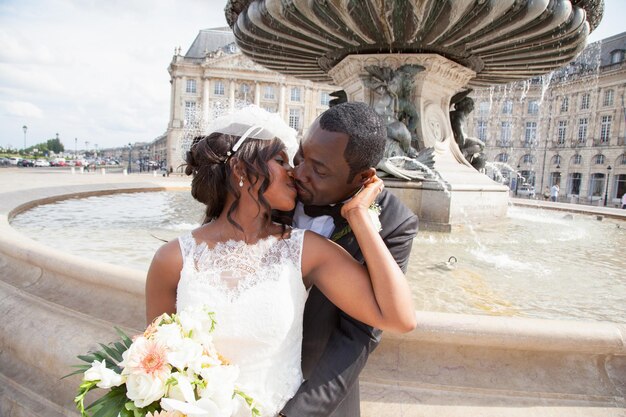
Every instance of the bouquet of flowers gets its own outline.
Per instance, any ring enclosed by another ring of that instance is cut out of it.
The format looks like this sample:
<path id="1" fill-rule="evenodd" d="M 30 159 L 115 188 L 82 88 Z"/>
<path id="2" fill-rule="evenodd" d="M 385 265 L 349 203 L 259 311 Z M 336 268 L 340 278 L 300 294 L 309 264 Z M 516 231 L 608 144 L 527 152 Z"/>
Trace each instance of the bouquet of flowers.
<path id="1" fill-rule="evenodd" d="M 121 341 L 108 345 L 100 344 L 102 350 L 78 357 L 87 364 L 77 365 L 78 370 L 70 375 L 83 373 L 83 379 L 74 402 L 83 417 L 90 417 L 89 411 L 95 417 L 229 417 L 242 407 L 248 407 L 252 416 L 261 415 L 253 399 L 237 388 L 236 382 L 239 372 L 237 366 L 231 364 L 216 351 L 211 335 L 216 325 L 214 314 L 201 306 L 170 315 L 164 314 L 155 319 L 147 328 L 144 333 L 131 339 L 117 328 Z M 84 403 L 86 394 L 96 388 L 108 389 L 107 393 L 86 407 Z"/>

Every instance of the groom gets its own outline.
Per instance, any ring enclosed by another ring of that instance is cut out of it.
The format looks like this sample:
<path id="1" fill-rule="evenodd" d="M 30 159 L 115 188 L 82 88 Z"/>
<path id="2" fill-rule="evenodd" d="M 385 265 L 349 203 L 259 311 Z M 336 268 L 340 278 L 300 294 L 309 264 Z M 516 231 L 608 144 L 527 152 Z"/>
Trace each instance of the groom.
<path id="1" fill-rule="evenodd" d="M 312 230 L 333 240 L 349 252 L 357 260 L 363 263 L 363 257 L 355 238 L 340 213 L 342 203 L 351 197 L 375 172 L 375 165 L 382 159 L 386 138 L 386 127 L 374 110 L 363 103 L 351 102 L 337 105 L 327 110 L 313 123 L 301 144 L 295 159 L 295 175 L 299 201 L 294 214 L 294 226 Z M 382 332 L 355 320 L 335 307 L 315 286 L 310 293 L 305 307 L 302 364 L 305 381 L 296 394 L 286 405 L 280 415 L 290 417 L 360 417 L 360 406 L 358 377 L 370 354 L 379 343 Z M 401 269 L 405 272 L 413 240 L 418 230 L 418 218 L 386 189 L 376 199 L 382 211 L 379 218 L 382 225 L 381 236 Z"/>

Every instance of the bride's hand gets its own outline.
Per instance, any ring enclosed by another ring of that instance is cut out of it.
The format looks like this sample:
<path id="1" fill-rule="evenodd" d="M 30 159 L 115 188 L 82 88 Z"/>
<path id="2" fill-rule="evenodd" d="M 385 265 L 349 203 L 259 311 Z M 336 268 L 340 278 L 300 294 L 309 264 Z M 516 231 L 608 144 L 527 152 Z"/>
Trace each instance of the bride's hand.
<path id="1" fill-rule="evenodd" d="M 348 220 L 350 215 L 359 212 L 367 212 L 371 204 L 375 202 L 376 198 L 384 188 L 384 184 L 382 180 L 375 175 L 370 178 L 356 194 L 348 202 L 344 204 L 341 210 L 341 215 Z"/>

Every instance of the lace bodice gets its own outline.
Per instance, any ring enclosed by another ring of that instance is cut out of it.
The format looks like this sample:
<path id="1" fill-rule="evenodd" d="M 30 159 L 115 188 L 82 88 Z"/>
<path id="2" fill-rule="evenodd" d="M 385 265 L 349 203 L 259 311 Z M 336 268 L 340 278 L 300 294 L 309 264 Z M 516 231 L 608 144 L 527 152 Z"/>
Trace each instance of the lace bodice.
<path id="1" fill-rule="evenodd" d="M 238 241 L 229 241 L 210 248 L 204 242 L 198 243 L 190 233 L 179 238 L 183 262 L 177 293 L 177 310 L 194 305 L 207 305 L 215 314 L 217 323 L 214 340 L 218 352 L 240 368 L 239 384 L 243 390 L 261 404 L 263 417 L 275 416 L 289 399 L 294 395 L 302 381 L 301 363 L 302 319 L 307 292 L 302 280 L 301 269 L 301 259 L 304 230 L 293 229 L 289 238 L 279 239 L 271 236 L 251 245 Z"/>

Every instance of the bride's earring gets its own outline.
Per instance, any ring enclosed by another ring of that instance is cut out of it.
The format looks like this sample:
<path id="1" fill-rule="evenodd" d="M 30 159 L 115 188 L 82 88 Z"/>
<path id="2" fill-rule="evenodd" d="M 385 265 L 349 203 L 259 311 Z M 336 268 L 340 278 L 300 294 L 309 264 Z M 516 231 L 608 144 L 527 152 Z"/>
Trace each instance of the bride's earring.
<path id="1" fill-rule="evenodd" d="M 240 177 L 239 186 L 241 188 L 242 188 L 244 183 L 243 181 L 243 177 Z"/>

